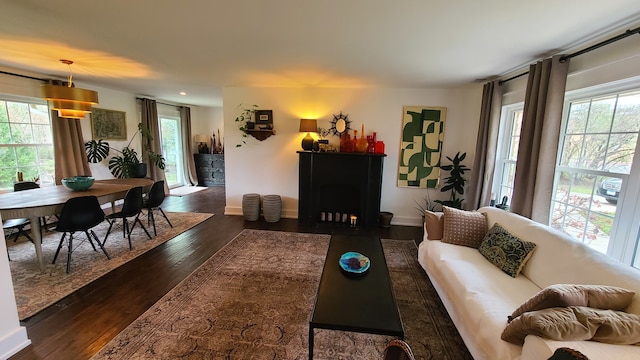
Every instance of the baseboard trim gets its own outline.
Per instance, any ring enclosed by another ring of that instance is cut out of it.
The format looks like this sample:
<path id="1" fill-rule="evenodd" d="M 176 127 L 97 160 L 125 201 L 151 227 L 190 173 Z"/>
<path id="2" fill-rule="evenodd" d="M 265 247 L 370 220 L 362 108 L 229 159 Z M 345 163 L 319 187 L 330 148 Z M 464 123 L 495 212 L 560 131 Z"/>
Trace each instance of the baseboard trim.
<path id="1" fill-rule="evenodd" d="M 17 353 L 31 344 L 31 340 L 28 339 L 26 329 L 25 327 L 20 326 L 10 333 L 6 334 L 0 340 L 0 359 L 7 359 Z"/>

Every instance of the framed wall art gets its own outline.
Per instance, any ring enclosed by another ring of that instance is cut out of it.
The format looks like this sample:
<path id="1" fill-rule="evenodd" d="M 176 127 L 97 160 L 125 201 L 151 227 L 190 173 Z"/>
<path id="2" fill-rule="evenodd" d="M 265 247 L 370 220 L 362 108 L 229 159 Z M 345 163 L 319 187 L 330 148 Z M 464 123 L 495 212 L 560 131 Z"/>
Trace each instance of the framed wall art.
<path id="1" fill-rule="evenodd" d="M 444 130 L 444 124 L 446 117 L 446 108 L 439 107 L 403 106 L 399 167 L 398 165 L 398 179 L 397 186 L 402 187 L 425 188 L 435 188 L 438 184 L 440 173 L 440 163 Z"/>
<path id="2" fill-rule="evenodd" d="M 110 110 L 97 108 L 93 108 L 91 114 L 91 123 L 92 139 L 116 140 L 127 140 L 126 127 L 126 113 L 122 111 Z"/>
<path id="3" fill-rule="evenodd" d="M 265 125 L 267 124 L 272 125 L 273 123 L 273 114 L 272 110 L 256 110 L 255 113 L 255 120 L 256 124 L 261 124 Z"/>

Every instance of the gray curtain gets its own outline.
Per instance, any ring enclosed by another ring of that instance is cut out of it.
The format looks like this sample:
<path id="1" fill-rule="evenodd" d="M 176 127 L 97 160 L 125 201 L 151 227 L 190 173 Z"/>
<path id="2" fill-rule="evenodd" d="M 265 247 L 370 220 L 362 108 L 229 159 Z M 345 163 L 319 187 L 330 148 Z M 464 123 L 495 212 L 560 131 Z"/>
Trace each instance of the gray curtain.
<path id="1" fill-rule="evenodd" d="M 498 135 L 502 104 L 503 88 L 497 80 L 484 84 L 480 119 L 475 156 L 471 173 L 470 188 L 469 196 L 466 201 L 465 206 L 466 210 L 473 210 L 490 204 L 493 179 L 498 139 Z"/>
<path id="2" fill-rule="evenodd" d="M 555 56 L 531 65 L 529 72 L 525 98 L 523 120 L 517 159 L 511 210 L 519 214 L 541 223 L 548 224 L 550 211 L 554 177 L 564 99 L 569 62 L 560 63 L 560 56 Z"/>
<path id="3" fill-rule="evenodd" d="M 180 107 L 181 128 L 182 138 L 182 151 L 184 167 L 184 178 L 192 185 L 197 185 L 197 178 L 194 158 L 192 153 L 191 140 L 192 135 L 191 124 L 190 107 Z"/>
<path id="4" fill-rule="evenodd" d="M 78 119 L 60 118 L 54 109 L 51 113 L 54 151 L 55 181 L 56 184 L 61 184 L 61 179 L 68 177 L 82 175 L 92 175 L 85 150 L 80 121 L 84 121 Z"/>
<path id="5" fill-rule="evenodd" d="M 147 163 L 147 176 L 155 181 L 165 181 L 165 194 L 169 193 L 168 185 L 165 176 L 164 171 L 149 162 L 146 147 L 147 146 L 154 152 L 161 154 L 159 123 L 157 109 L 157 104 L 155 100 L 147 99 L 141 99 L 141 121 L 149 130 L 152 139 L 146 138 L 142 138 L 142 157 L 144 162 Z"/>

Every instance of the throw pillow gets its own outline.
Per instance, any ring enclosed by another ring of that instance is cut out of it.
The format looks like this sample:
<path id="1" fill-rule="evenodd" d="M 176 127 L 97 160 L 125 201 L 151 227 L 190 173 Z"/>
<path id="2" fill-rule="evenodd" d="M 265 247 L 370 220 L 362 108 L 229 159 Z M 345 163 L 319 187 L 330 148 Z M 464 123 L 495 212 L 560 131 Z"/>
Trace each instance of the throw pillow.
<path id="1" fill-rule="evenodd" d="M 480 253 L 493 264 L 499 268 L 504 272 L 514 278 L 518 276 L 525 264 L 532 254 L 536 246 L 535 243 L 522 240 L 510 233 L 499 224 L 497 222 L 489 231 L 484 238 L 479 248 Z"/>
<path id="2" fill-rule="evenodd" d="M 508 322 L 526 312 L 540 310 L 555 307 L 578 306 L 586 306 L 600 309 L 623 310 L 631 303 L 635 292 L 618 287 L 601 285 L 556 284 L 547 287 L 536 294 L 516 309 L 509 317 Z"/>
<path id="3" fill-rule="evenodd" d="M 526 336 L 530 334 L 557 341 L 575 341 L 590 340 L 614 344 L 622 344 L 631 345 L 640 343 L 640 315 L 624 313 L 619 311 L 596 309 L 588 307 L 571 306 L 562 308 L 551 308 L 537 311 L 527 312 L 508 324 L 501 335 L 501 339 L 514 344 L 522 345 Z"/>
<path id="4" fill-rule="evenodd" d="M 557 348 L 553 354 L 548 360 L 589 360 L 585 355 L 576 350 L 569 348 L 565 347 Z"/>
<path id="5" fill-rule="evenodd" d="M 425 226 L 428 240 L 441 240 L 443 235 L 444 219 L 444 212 L 435 212 L 427 210 L 425 212 Z"/>
<path id="6" fill-rule="evenodd" d="M 471 247 L 478 248 L 484 237 L 487 231 L 487 224 L 485 214 L 475 211 L 466 211 L 444 206 L 443 208 L 444 218 L 442 242 Z"/>

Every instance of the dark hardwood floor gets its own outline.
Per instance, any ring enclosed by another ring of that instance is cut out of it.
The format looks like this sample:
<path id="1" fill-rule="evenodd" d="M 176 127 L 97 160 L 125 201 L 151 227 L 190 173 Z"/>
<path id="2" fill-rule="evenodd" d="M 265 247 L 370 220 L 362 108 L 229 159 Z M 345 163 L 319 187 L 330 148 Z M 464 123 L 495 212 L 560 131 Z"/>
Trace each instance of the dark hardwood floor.
<path id="1" fill-rule="evenodd" d="M 224 187 L 213 187 L 193 194 L 181 197 L 168 196 L 162 206 L 165 211 L 215 213 L 210 219 L 123 265 L 23 322 L 32 344 L 10 358 L 14 360 L 31 359 L 88 359 L 164 295 L 245 228 L 282 231 L 332 234 L 338 232 L 378 232 L 383 239 L 412 239 L 418 243 L 422 238 L 422 229 L 418 227 L 393 226 L 386 228 L 359 230 L 341 226 L 300 225 L 296 219 L 282 219 L 276 223 L 267 223 L 263 219 L 253 222 L 245 222 L 242 216 L 224 216 L 225 198 Z"/>

